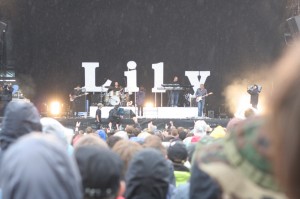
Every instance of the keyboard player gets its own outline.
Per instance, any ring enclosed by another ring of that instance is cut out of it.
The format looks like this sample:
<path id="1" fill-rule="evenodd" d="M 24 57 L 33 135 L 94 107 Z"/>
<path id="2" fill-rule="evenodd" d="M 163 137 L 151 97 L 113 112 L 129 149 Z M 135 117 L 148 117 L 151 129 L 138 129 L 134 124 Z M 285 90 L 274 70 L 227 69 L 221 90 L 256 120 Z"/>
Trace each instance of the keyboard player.
<path id="1" fill-rule="evenodd" d="M 174 89 L 175 90 L 171 90 L 170 93 L 169 97 L 169 101 L 168 105 L 171 107 L 176 107 L 178 106 L 178 102 L 179 98 L 180 90 Z M 172 84 L 174 85 L 178 84 L 178 86 L 180 85 L 179 82 L 178 76 L 174 76 Z"/>

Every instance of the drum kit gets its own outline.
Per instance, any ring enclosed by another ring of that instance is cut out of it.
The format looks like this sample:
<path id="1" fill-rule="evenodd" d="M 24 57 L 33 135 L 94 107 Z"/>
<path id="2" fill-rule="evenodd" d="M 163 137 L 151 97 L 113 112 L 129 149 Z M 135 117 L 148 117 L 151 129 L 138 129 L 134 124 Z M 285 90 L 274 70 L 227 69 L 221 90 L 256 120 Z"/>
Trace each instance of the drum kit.
<path id="1" fill-rule="evenodd" d="M 129 101 L 129 94 L 124 92 L 122 88 L 121 90 L 117 91 L 112 90 L 108 92 L 102 94 L 101 97 L 101 102 L 106 106 L 114 106 L 116 105 L 127 106 L 127 102 Z M 114 87 L 108 86 L 104 87 L 110 89 L 114 89 Z"/>

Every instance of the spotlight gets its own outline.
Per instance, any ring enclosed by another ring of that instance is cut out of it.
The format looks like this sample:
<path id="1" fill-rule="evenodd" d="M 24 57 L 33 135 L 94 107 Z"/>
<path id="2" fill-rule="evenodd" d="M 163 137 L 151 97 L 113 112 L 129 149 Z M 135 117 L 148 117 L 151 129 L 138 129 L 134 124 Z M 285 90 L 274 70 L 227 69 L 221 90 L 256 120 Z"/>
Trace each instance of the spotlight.
<path id="1" fill-rule="evenodd" d="M 250 99 L 249 99 L 250 97 L 248 95 L 244 94 L 245 95 L 241 95 L 234 115 L 235 115 L 235 117 L 243 119 L 245 118 L 244 114 L 247 109 L 251 108 L 251 104 L 249 103 Z"/>
<path id="2" fill-rule="evenodd" d="M 61 112 L 61 103 L 57 101 L 54 101 L 50 103 L 50 114 L 56 116 L 60 114 Z"/>
<path id="3" fill-rule="evenodd" d="M 154 107 L 153 103 L 151 102 L 146 102 L 145 105 L 145 107 Z"/>

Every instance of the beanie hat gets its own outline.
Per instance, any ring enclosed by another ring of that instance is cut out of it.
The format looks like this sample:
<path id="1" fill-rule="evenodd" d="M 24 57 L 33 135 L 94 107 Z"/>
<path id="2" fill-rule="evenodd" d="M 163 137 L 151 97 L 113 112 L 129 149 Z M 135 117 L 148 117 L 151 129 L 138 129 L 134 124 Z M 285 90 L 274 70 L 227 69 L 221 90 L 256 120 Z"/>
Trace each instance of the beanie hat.
<path id="1" fill-rule="evenodd" d="M 107 138 L 107 136 L 104 130 L 98 130 L 97 132 L 100 138 L 104 140 L 105 142 Z"/>
<path id="2" fill-rule="evenodd" d="M 118 155 L 111 151 L 105 148 L 90 146 L 83 146 L 78 148 L 75 152 L 75 158 L 82 177 L 82 181 L 84 192 L 85 197 L 90 198 L 96 197 L 97 198 L 104 198 L 109 197 L 116 196 L 119 189 L 119 185 L 121 180 L 122 162 Z"/>

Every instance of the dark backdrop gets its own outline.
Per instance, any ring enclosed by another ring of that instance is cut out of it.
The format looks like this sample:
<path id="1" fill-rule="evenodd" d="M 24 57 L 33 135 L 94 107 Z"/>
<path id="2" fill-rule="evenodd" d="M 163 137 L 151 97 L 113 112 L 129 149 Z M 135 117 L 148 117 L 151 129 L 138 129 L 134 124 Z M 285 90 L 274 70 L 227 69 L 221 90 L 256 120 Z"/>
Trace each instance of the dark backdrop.
<path id="1" fill-rule="evenodd" d="M 285 10 L 285 0 L 191 0 L 187 1 L 181 0 L 48 0 L 39 1 L 34 0 L 1 0 L 0 5 L 0 19 L 9 23 L 9 31 L 7 35 L 9 45 L 7 62 L 16 67 L 17 75 L 25 92 L 36 102 L 42 102 L 55 96 L 63 96 L 67 101 L 67 95 L 75 85 L 84 83 L 84 71 L 80 64 L 85 61 L 99 61 L 102 69 L 97 71 L 97 85 L 103 83 L 104 79 L 118 80 L 124 85 L 123 71 L 127 69 L 126 63 L 132 59 L 138 64 L 138 84 L 144 84 L 149 92 L 153 85 L 153 71 L 151 67 L 153 63 L 164 62 L 165 70 L 165 82 L 171 81 L 171 77 L 176 74 L 183 77 L 185 70 L 210 70 L 211 74 L 206 83 L 208 90 L 216 94 L 210 98 L 210 103 L 216 109 L 223 103 L 222 90 L 235 77 L 247 70 L 254 70 L 263 64 L 270 63 L 278 57 L 283 45 L 283 26 Z"/>

